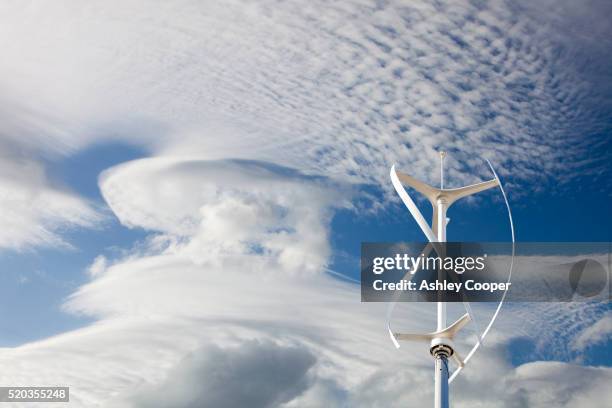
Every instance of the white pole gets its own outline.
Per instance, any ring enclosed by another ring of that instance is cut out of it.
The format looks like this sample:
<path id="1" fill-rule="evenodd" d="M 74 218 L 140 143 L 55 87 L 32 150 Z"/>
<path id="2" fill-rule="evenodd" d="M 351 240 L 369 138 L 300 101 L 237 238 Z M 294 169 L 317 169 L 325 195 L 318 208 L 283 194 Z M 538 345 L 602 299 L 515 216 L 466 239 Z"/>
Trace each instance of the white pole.
<path id="1" fill-rule="evenodd" d="M 436 231 L 438 242 L 446 242 L 446 200 L 440 197 L 437 201 L 437 231 Z M 437 330 L 439 331 L 446 328 L 446 303 L 439 301 L 437 304 Z M 441 150 L 440 155 L 440 188 L 443 189 L 444 185 L 444 159 L 447 153 Z M 438 280 L 444 280 L 444 274 L 442 269 L 439 269 Z"/>
<path id="2" fill-rule="evenodd" d="M 444 189 L 444 159 L 446 155 L 446 153 L 445 151 L 441 151 L 440 154 L 440 159 L 441 157 L 440 164 L 440 189 Z"/>
<path id="3" fill-rule="evenodd" d="M 435 363 L 435 381 L 436 385 L 435 392 L 435 408 L 449 408 L 449 392 L 448 379 L 449 375 L 448 368 L 448 360 L 446 354 L 438 354 L 434 357 Z"/>
<path id="4" fill-rule="evenodd" d="M 434 352 L 435 370 L 435 399 L 434 397 L 435 408 L 449 408 L 449 398 L 448 379 L 449 375 L 448 368 L 448 349 L 441 348 L 436 352 Z M 437 234 L 438 242 L 446 242 L 446 218 L 447 202 L 443 197 L 437 199 Z M 447 316 L 447 306 L 445 302 L 439 300 L 437 303 L 437 330 L 441 331 L 446 328 Z M 440 189 L 444 189 L 444 159 L 447 153 L 441 150 L 440 155 Z M 446 277 L 441 267 L 437 278 L 441 282 Z M 439 296 L 443 296 L 440 291 Z M 444 254 L 438 254 L 442 257 Z"/>
<path id="5" fill-rule="evenodd" d="M 437 200 L 437 217 L 438 215 L 437 223 L 438 227 L 437 234 L 438 242 L 446 242 L 446 203 L 445 199 L 441 198 Z M 446 313 L 446 302 L 438 301 L 437 304 L 437 330 L 440 331 L 445 329 L 447 320 Z M 445 276 L 443 269 L 440 267 L 438 274 L 438 280 L 440 281 L 444 280 Z M 444 254 L 438 254 L 443 258 Z"/>

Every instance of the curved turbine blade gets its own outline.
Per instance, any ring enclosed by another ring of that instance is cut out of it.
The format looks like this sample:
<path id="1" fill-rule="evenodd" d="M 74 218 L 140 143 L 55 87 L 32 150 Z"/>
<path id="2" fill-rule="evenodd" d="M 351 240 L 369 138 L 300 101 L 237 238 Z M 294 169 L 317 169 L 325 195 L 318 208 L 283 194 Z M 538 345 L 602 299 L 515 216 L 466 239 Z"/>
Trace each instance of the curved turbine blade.
<path id="1" fill-rule="evenodd" d="M 509 202 L 501 182 L 490 161 L 487 158 L 487 162 L 497 182 L 505 202 L 508 213 L 512 242 L 512 254 L 509 269 L 509 273 L 507 283 L 511 282 L 512 273 L 514 265 L 515 249 L 515 234 L 513 220 Z M 507 294 L 507 288 L 503 295 L 491 319 L 482 334 L 479 336 L 478 341 L 470 351 L 463 361 L 465 365 L 476 352 L 484 339 L 492 327 L 500 312 Z M 454 380 L 464 367 L 460 367 L 456 370 L 455 370 L 449 379 L 449 384 Z"/>
<path id="2" fill-rule="evenodd" d="M 434 234 L 420 211 L 411 198 L 405 190 L 402 185 L 395 170 L 395 165 L 393 165 L 390 171 L 390 175 L 392 183 L 396 191 L 411 214 L 427 238 L 431 242 L 438 242 L 437 238 Z"/>
<path id="3" fill-rule="evenodd" d="M 391 328 L 388 322 L 387 326 L 388 332 L 391 339 L 395 347 L 398 349 L 400 348 L 400 344 L 399 343 L 395 337 L 395 335 L 391 329 Z"/>
<path id="4" fill-rule="evenodd" d="M 448 381 L 449 385 L 458 375 L 463 369 L 465 366 L 465 360 L 463 360 L 463 365 L 458 367 L 452 374 L 449 379 Z"/>
<path id="5" fill-rule="evenodd" d="M 396 304 L 400 294 L 401 293 L 397 292 L 393 295 L 393 301 L 388 304 L 386 316 L 386 322 L 388 331 L 395 346 L 399 349 L 399 344 L 395 338 L 393 332 L 391 328 L 391 317 Z M 421 253 L 425 256 L 429 256 L 434 247 L 432 243 L 428 243 L 425 247 Z M 414 273 L 408 272 L 404 275 L 403 279 L 412 280 L 416 273 L 422 268 L 420 264 L 414 271 Z"/>
<path id="6" fill-rule="evenodd" d="M 455 349 L 452 355 L 452 356 L 452 357 L 455 362 L 458 366 L 460 368 L 464 367 L 465 364 L 463 359 L 461 357 Z"/>

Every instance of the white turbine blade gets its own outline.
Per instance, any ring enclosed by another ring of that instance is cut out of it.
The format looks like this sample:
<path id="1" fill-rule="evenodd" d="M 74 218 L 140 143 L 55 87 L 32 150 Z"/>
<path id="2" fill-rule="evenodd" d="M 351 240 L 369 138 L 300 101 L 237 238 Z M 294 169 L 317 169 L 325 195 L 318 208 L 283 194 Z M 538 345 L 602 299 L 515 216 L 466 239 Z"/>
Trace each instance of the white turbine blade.
<path id="1" fill-rule="evenodd" d="M 395 338 L 393 332 L 391 328 L 391 317 L 396 304 L 398 299 L 401 294 L 402 293 L 398 292 L 393 295 L 393 299 L 391 303 L 390 302 L 387 308 L 386 319 L 387 328 L 390 336 L 396 348 L 400 348 L 399 344 Z M 427 257 L 431 252 L 434 248 L 433 244 L 430 241 L 425 247 L 422 252 L 423 256 Z M 409 275 L 408 280 L 412 280 L 412 279 L 421 268 L 420 264 L 414 271 L 414 273 L 410 272 L 406 272 L 403 279 L 406 279 L 407 275 Z"/>
<path id="2" fill-rule="evenodd" d="M 407 341 L 424 342 L 428 342 L 432 340 L 434 334 L 432 333 L 425 334 L 407 333 L 393 333 L 394 337 L 398 340 Z"/>
<path id="3" fill-rule="evenodd" d="M 466 292 L 463 286 L 461 286 L 461 292 L 462 302 L 467 313 L 470 319 L 470 321 L 472 321 L 476 327 L 476 331 L 478 334 L 479 337 L 480 335 L 480 330 L 479 325 L 478 325 L 468 300 L 466 300 L 467 298 Z M 459 280 L 456 274 L 450 274 L 450 276 L 453 280 L 455 282 L 459 283 Z M 479 340 L 480 342 L 480 336 L 479 338 L 478 342 Z"/>
<path id="4" fill-rule="evenodd" d="M 389 324 L 387 324 L 387 327 L 389 335 L 395 347 L 398 349 L 400 348 L 400 345 L 391 329 Z"/>
<path id="5" fill-rule="evenodd" d="M 434 234 L 437 238 L 438 232 L 438 207 L 432 203 L 433 210 L 432 213 L 432 224 L 431 229 Z"/>
<path id="6" fill-rule="evenodd" d="M 458 366 L 460 368 L 465 366 L 463 365 L 465 365 L 463 360 L 456 350 L 453 351 L 452 357 L 455 362 Z"/>
<path id="7" fill-rule="evenodd" d="M 396 172 L 398 179 L 404 184 L 406 184 L 418 191 L 422 194 L 429 199 L 430 202 L 435 203 L 436 198 L 439 194 L 440 190 L 424 183 L 411 176 L 401 172 Z"/>
<path id="8" fill-rule="evenodd" d="M 421 229 L 427 238 L 431 242 L 437 242 L 438 240 L 430 228 L 428 224 L 420 211 L 403 187 L 397 175 L 395 169 L 394 164 L 391 168 L 390 175 L 392 182 L 393 186 L 407 208 L 410 212 Z"/>
<path id="9" fill-rule="evenodd" d="M 431 229 L 437 237 L 438 223 L 438 209 L 437 205 L 432 205 L 433 209 L 432 216 L 432 225 Z M 448 217 L 446 217 L 446 227 L 449 224 L 451 219 Z"/>
<path id="10" fill-rule="evenodd" d="M 448 381 L 449 385 L 458 375 L 463 369 L 465 366 L 466 361 L 464 359 L 464 364 L 463 366 L 459 366 L 453 373 L 449 379 Z"/>
<path id="11" fill-rule="evenodd" d="M 424 334 L 397 333 L 395 333 L 392 331 L 389 325 L 387 325 L 388 332 L 391 339 L 396 348 L 400 349 L 400 344 L 397 340 L 407 341 L 430 342 L 434 333 Z"/>
<path id="12" fill-rule="evenodd" d="M 508 212 L 512 242 L 512 249 L 511 260 L 509 268 L 509 273 L 507 283 L 511 282 L 512 273 L 514 265 L 515 249 L 515 235 L 512 215 L 509 203 L 501 182 L 490 161 L 487 158 L 487 162 L 497 182 L 505 202 Z M 499 304 L 491 320 L 480 337 L 480 343 L 490 330 L 500 311 L 508 291 L 509 285 L 507 284 Z M 476 350 L 479 342 L 465 359 L 466 363 Z"/>
<path id="13" fill-rule="evenodd" d="M 498 176 L 489 160 L 486 160 L 497 182 L 505 202 L 507 208 L 511 232 L 512 244 L 512 253 L 507 283 L 511 282 L 512 273 L 514 265 L 515 249 L 515 233 L 512 215 L 509 203 L 501 182 Z M 464 364 L 468 362 L 478 349 L 484 339 L 492 327 L 500 312 L 507 294 L 507 288 L 503 294 L 501 299 L 491 319 L 483 332 L 479 337 L 479 340 L 470 351 L 464 360 Z M 449 380 L 449 384 L 458 375 L 462 368 L 458 368 L 452 375 Z"/>
<path id="14" fill-rule="evenodd" d="M 419 264 L 414 270 L 408 271 L 403 275 L 402 280 L 411 281 L 415 275 L 419 272 L 421 268 L 421 264 Z M 432 243 L 428 243 L 421 252 L 425 258 L 429 255 L 434 248 Z M 396 303 L 398 298 L 401 296 L 401 292 L 397 291 L 393 295 L 391 305 L 392 307 Z M 391 313 L 393 309 L 391 307 L 387 312 L 387 325 L 390 326 L 390 321 Z"/>
<path id="15" fill-rule="evenodd" d="M 452 339 L 464 326 L 470 322 L 470 316 L 466 313 L 451 325 L 443 330 L 430 333 L 418 334 L 420 333 L 404 333 L 392 332 L 389 323 L 387 327 L 391 338 L 398 349 L 399 347 L 398 340 L 403 341 L 430 341 L 435 338 L 443 338 Z"/>
<path id="16" fill-rule="evenodd" d="M 447 189 L 443 190 L 445 195 L 449 198 L 449 205 L 453 202 L 461 198 L 495 187 L 499 185 L 498 179 L 496 178 L 491 180 L 464 187 L 452 189 Z"/>
<path id="17" fill-rule="evenodd" d="M 468 301 L 464 301 L 463 304 L 466 311 L 469 316 L 471 321 L 474 324 L 478 339 L 479 340 L 476 341 L 481 342 L 480 333 L 480 327 L 477 322 L 471 308 L 471 306 Z"/>
<path id="18" fill-rule="evenodd" d="M 468 313 L 466 313 L 451 325 L 441 331 L 435 333 L 437 337 L 453 338 L 463 327 L 469 323 L 471 319 Z"/>
<path id="19" fill-rule="evenodd" d="M 473 322 L 476 328 L 476 332 L 478 335 L 478 340 L 480 343 L 480 328 L 475 318 L 475 316 L 472 311 L 471 306 L 467 298 L 466 292 L 463 286 L 461 286 L 461 292 L 462 302 L 471 322 Z M 454 274 L 450 274 L 450 275 L 453 280 L 454 281 L 458 283 L 459 281 L 458 277 Z"/>
<path id="20" fill-rule="evenodd" d="M 509 219 L 511 230 L 511 234 L 513 246 L 514 249 L 515 238 L 515 234 L 512 215 L 511 212 L 509 203 L 501 182 L 491 163 L 487 158 L 486 160 L 497 182 L 503 197 L 508 211 Z"/>

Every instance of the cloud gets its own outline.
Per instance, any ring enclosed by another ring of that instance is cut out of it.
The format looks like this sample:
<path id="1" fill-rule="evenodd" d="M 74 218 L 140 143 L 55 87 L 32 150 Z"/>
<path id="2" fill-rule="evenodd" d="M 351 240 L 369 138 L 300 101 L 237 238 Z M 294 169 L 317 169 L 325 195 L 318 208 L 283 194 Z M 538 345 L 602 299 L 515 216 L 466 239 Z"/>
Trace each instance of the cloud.
<path id="1" fill-rule="evenodd" d="M 523 398 L 525 402 L 522 406 L 538 406 L 581 407 L 586 405 L 596 407 L 605 407 L 612 397 L 612 393 L 606 385 L 612 380 L 612 369 L 605 367 L 586 367 L 557 362 L 533 362 L 517 368 L 515 376 L 509 383 L 511 390 L 515 392 L 519 391 L 523 393 Z"/>
<path id="2" fill-rule="evenodd" d="M 58 160 L 91 144 L 117 139 L 146 146 L 157 155 L 222 160 L 237 158 L 269 162 L 347 182 L 379 184 L 390 190 L 386 174 L 391 162 L 427 181 L 436 175 L 436 151 L 440 146 L 452 151 L 448 166 L 451 186 L 490 176 L 478 154 L 490 157 L 518 195 L 524 182 L 541 184 L 553 176 L 557 187 L 576 177 L 590 177 L 590 183 L 607 186 L 607 141 L 596 137 L 607 125 L 610 105 L 602 83 L 608 83 L 605 61 L 592 60 L 608 42 L 599 10 L 608 6 L 598 2 L 578 8 L 568 2 L 549 7 L 528 4 L 455 2 L 451 4 L 386 2 L 343 2 L 334 7 L 313 2 L 307 9 L 294 2 L 263 4 L 182 2 L 151 8 L 139 2 L 107 2 L 92 7 L 66 0 L 62 6 L 23 7 L 18 3 L 2 4 L 0 31 L 5 58 L 0 68 L 0 148 L 20 158 L 3 171 L 2 229 L 11 233 L 0 240 L 5 249 L 66 244 L 60 235 L 67 226 L 88 227 L 97 221 L 94 209 L 83 200 L 46 182 L 38 186 L 39 175 L 18 178 L 18 187 L 6 180 L 16 173 L 45 173 L 39 159 Z M 579 29 L 589 20 L 589 34 Z"/>
<path id="3" fill-rule="evenodd" d="M 591 326 L 583 330 L 574 340 L 572 346 L 574 349 L 581 350 L 589 346 L 595 345 L 603 341 L 612 337 L 612 313 L 608 312 Z"/>
<path id="4" fill-rule="evenodd" d="M 84 144 L 74 140 L 75 136 L 56 115 L 39 111 L 26 101 L 10 99 L 9 92 L 3 92 L 0 102 L 0 250 L 15 250 L 20 251 L 40 247 L 55 247 L 68 248 L 72 245 L 61 236 L 68 230 L 79 228 L 91 228 L 100 224 L 103 219 L 102 212 L 92 203 L 64 187 L 60 182 L 49 177 L 47 171 L 46 161 L 75 151 L 78 145 Z"/>
<path id="5" fill-rule="evenodd" d="M 448 165 L 455 184 L 475 180 L 474 171 L 489 175 L 478 155 L 490 157 L 514 184 L 545 182 L 554 176 L 556 185 L 584 174 L 604 182 L 606 141 L 595 135 L 606 126 L 610 105 L 601 86 L 584 73 L 589 50 L 598 50 L 607 37 L 601 28 L 574 37 L 564 29 L 580 27 L 586 13 L 597 17 L 604 4 L 592 3 L 592 12 L 577 14 L 570 1 L 543 11 L 522 2 L 453 2 L 447 5 L 433 2 L 342 2 L 333 7 L 315 2 L 306 7 L 296 2 L 245 4 L 239 0 L 224 3 L 184 1 L 151 8 L 140 2 L 107 2 L 93 6 L 67 0 L 62 6 L 25 8 L 17 3 L 3 5 L 0 37 L 20 40 L 3 44 L 6 56 L 0 75 L 11 106 L 24 101 L 40 116 L 68 130 L 62 140 L 76 146 L 96 140 L 119 137 L 150 146 L 156 153 L 206 159 L 244 158 L 261 160 L 347 180 L 387 185 L 386 172 L 393 161 L 425 180 L 436 177 L 436 150 L 442 146 L 453 153 Z M 606 67 L 608 62 L 596 60 L 586 67 Z M 599 69 L 599 76 L 606 82 L 605 70 Z"/>
<path id="6" fill-rule="evenodd" d="M 293 346 L 280 346 L 273 343 L 253 340 L 242 344 L 238 347 L 229 349 L 212 347 L 189 354 L 169 373 L 166 382 L 156 387 L 148 387 L 136 393 L 134 399 L 136 407 L 202 407 L 227 408 L 248 406 L 259 407 L 275 407 L 284 402 L 291 400 L 310 386 L 308 372 L 316 361 L 316 357 L 306 349 Z"/>
<path id="7" fill-rule="evenodd" d="M 107 258 L 102 255 L 100 255 L 95 258 L 93 262 L 88 268 L 88 272 L 91 277 L 95 277 L 95 276 L 100 274 L 106 269 L 107 265 Z"/>
<path id="8" fill-rule="evenodd" d="M 23 378 L 35 383 L 60 382 L 71 386 L 71 401 L 77 406 L 103 406 L 113 401 L 130 406 L 133 387 L 156 387 L 164 383 L 168 375 L 188 353 L 220 347 L 229 355 L 250 340 L 298 345 L 318 357 L 310 375 L 317 389 L 340 394 L 350 384 L 356 384 L 383 361 L 396 358 L 383 327 L 384 305 L 360 305 L 357 287 L 322 273 L 329 254 L 328 242 L 329 218 L 326 212 L 344 202 L 343 189 L 326 181 L 304 177 L 281 168 L 253 162 L 172 162 L 151 160 L 133 162 L 110 171 L 101 180 L 105 196 L 122 221 L 136 225 L 146 222 L 167 236 L 164 249 L 152 248 L 106 265 L 70 297 L 65 307 L 68 311 L 93 317 L 98 321 L 88 327 L 6 351 L 1 357 L 4 363 L 14 367 L 10 378 Z M 161 214 L 173 214 L 175 220 L 184 219 L 182 211 L 170 211 L 173 206 L 189 208 L 194 205 L 202 209 L 193 213 L 191 222 L 177 227 L 173 220 L 163 217 L 157 222 L 153 215 L 162 206 L 169 206 Z M 233 210 L 232 214 L 245 222 L 248 229 L 240 230 L 230 216 L 219 217 L 211 224 L 206 212 L 217 211 L 222 204 Z M 136 195 L 130 194 L 134 182 L 141 188 Z M 217 187 L 218 180 L 224 180 L 232 188 Z M 425 352 L 409 359 L 428 359 Z M 159 188 L 168 184 L 176 189 Z M 103 382 L 105 387 L 93 386 Z"/>
<path id="9" fill-rule="evenodd" d="M 66 248 L 72 246 L 61 237 L 61 233 L 69 228 L 86 227 L 92 227 L 98 225 L 102 220 L 102 215 L 92 204 L 68 191 L 52 186 L 46 178 L 43 167 L 36 162 L 17 159 L 11 157 L 3 159 L 0 165 L 0 230 L 0 249 L 22 250 L 36 246 L 53 246 Z"/>
<path id="10" fill-rule="evenodd" d="M 260 253 L 276 261 L 285 273 L 319 273 L 329 258 L 328 225 L 333 208 L 350 207 L 350 186 L 334 183 L 326 186 L 321 178 L 306 177 L 293 170 L 263 162 L 249 161 L 205 161 L 156 158 L 136 161 L 105 171 L 100 178 L 100 185 L 104 198 L 123 224 L 159 231 L 177 238 L 189 238 L 184 247 L 180 245 L 176 247 L 198 262 L 229 256 L 246 256 Z"/>

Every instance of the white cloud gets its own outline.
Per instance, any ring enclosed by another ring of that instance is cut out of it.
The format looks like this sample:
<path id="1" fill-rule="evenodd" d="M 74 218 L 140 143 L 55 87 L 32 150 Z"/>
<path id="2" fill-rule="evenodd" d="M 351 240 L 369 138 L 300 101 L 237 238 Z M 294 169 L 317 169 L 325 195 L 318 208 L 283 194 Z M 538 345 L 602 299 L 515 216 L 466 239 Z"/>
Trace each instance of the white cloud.
<path id="1" fill-rule="evenodd" d="M 92 205 L 74 194 L 52 186 L 46 179 L 42 167 L 37 162 L 6 158 L 0 165 L 0 249 L 20 250 L 36 246 L 53 246 L 70 247 L 70 243 L 66 242 L 61 236 L 61 232 L 72 227 L 91 227 L 99 223 L 102 218 Z"/>
<path id="2" fill-rule="evenodd" d="M 101 270 L 72 296 L 66 306 L 69 311 L 97 318 L 98 322 L 86 328 L 11 350 L 3 354 L 4 363 L 13 367 L 11 377 L 36 383 L 59 382 L 71 385 L 73 404 L 80 406 L 131 404 L 134 388 L 157 387 L 186 355 L 199 349 L 232 348 L 252 339 L 293 344 L 317 357 L 311 380 L 318 384 L 338 382 L 340 387 L 355 386 L 384 360 L 397 358 L 383 327 L 384 305 L 361 305 L 356 287 L 321 274 L 328 259 L 328 210 L 347 201 L 342 189 L 318 179 L 311 179 L 260 163 L 228 162 L 168 162 L 164 160 L 144 160 L 109 171 L 100 181 L 110 205 L 124 221 L 136 225 L 147 221 L 168 235 L 176 226 L 166 217 L 156 223 L 152 215 L 162 206 L 168 206 L 162 214 L 174 214 L 175 220 L 184 219 L 180 207 L 201 206 L 193 215 L 193 226 L 182 230 L 164 251 L 130 257 Z M 216 211 L 220 204 L 235 211 L 236 199 L 240 204 L 233 215 L 251 228 L 241 230 L 228 216 L 209 223 L 207 211 Z M 210 190 L 220 178 L 232 185 Z M 141 187 L 136 200 L 130 193 L 134 183 Z M 425 352 L 411 359 L 428 359 Z M 257 241 L 257 250 L 244 243 Z M 168 183 L 176 189 L 159 189 Z M 104 387 L 94 387 L 94 383 L 105 383 Z M 156 197 L 142 201 L 141 197 Z"/>
<path id="3" fill-rule="evenodd" d="M 259 159 L 346 181 L 377 183 L 388 188 L 387 171 L 392 161 L 423 179 L 435 178 L 435 150 L 440 147 L 463 150 L 447 162 L 452 183 L 466 183 L 472 170 L 489 174 L 474 152 L 486 152 L 498 165 L 502 176 L 512 176 L 510 186 L 555 175 L 557 182 L 590 169 L 595 184 L 606 163 L 593 152 L 607 150 L 581 137 L 602 124 L 586 114 L 599 90 L 583 76 L 584 67 L 576 65 L 575 54 L 602 46 L 602 24 L 593 25 L 593 12 L 567 4 L 545 11 L 550 24 L 543 23 L 541 9 L 528 4 L 517 19 L 515 8 L 504 2 L 449 4 L 387 2 L 340 3 L 334 7 L 313 3 L 307 7 L 290 2 L 246 5 L 239 1 L 219 3 L 182 1 L 152 8 L 138 1 L 87 5 L 80 2 L 66 1 L 31 7 L 9 2 L 0 6 L 0 42 L 4 55 L 0 70 L 0 146 L 8 156 L 24 157 L 25 163 L 16 160 L 17 172 L 29 172 L 35 156 L 57 159 L 97 142 L 117 139 L 146 145 L 158 154 L 206 159 Z M 83 200 L 46 184 L 33 193 L 27 180 L 17 178 L 18 187 L 7 181 L 13 172 L 2 167 L 2 229 L 11 233 L 0 239 L 0 246 L 12 248 L 65 244 L 59 233 L 67 226 L 88 226 L 95 222 L 94 211 Z M 594 27 L 591 36 L 575 32 L 585 19 Z"/>
<path id="4" fill-rule="evenodd" d="M 605 408 L 612 398 L 612 392 L 607 385 L 612 379 L 612 370 L 608 367 L 586 367 L 557 362 L 534 362 L 518 367 L 514 376 L 509 383 L 510 389 L 515 392 L 522 392 L 524 402 L 521 406 L 542 406 L 577 407 L 591 406 Z"/>
<path id="5" fill-rule="evenodd" d="M 533 7 L 514 6 L 506 2 L 440 4 L 433 2 L 342 2 L 333 7 L 320 3 L 279 2 L 248 4 L 241 2 L 179 2 L 150 7 L 139 1 L 87 5 L 80 2 L 68 1 L 26 8 L 18 3 L 6 3 L 0 13 L 5 20 L 0 31 L 5 58 L 0 70 L 0 86 L 7 89 L 6 106 L 19 106 L 24 100 L 40 119 L 47 135 L 59 125 L 61 142 L 75 148 L 96 139 L 122 138 L 151 145 L 160 153 L 210 159 L 245 158 L 276 162 L 308 172 L 387 185 L 386 172 L 393 161 L 424 178 L 435 178 L 435 151 L 439 146 L 458 151 L 448 163 L 453 183 L 466 182 L 473 170 L 487 173 L 476 153 L 486 154 L 499 164 L 501 175 L 512 176 L 515 182 L 554 179 L 567 180 L 584 171 L 584 157 L 592 140 L 583 136 L 599 129 L 602 118 L 588 115 L 589 107 L 599 106 L 599 86 L 588 81 L 576 55 L 600 45 L 601 29 L 577 40 L 558 27 L 576 27 L 571 7 L 555 7 L 542 13 Z M 595 176 L 605 168 L 604 156 L 593 151 L 589 170 Z M 542 23 L 544 13 L 554 24 Z"/>
<path id="6" fill-rule="evenodd" d="M 588 346 L 595 345 L 612 337 L 612 313 L 609 312 L 593 324 L 582 331 L 574 340 L 572 346 L 575 349 L 581 350 Z"/>
<path id="7" fill-rule="evenodd" d="M 92 263 L 88 268 L 88 272 L 91 277 L 95 277 L 99 275 L 105 271 L 107 267 L 107 260 L 105 256 L 101 255 L 100 255 L 96 257 Z"/>
<path id="8" fill-rule="evenodd" d="M 248 161 L 203 161 L 157 158 L 139 160 L 108 170 L 101 176 L 100 185 L 106 201 L 123 224 L 155 230 L 178 237 L 189 238 L 185 246 L 180 246 L 180 251 L 187 253 L 197 262 L 213 261 L 225 257 L 261 254 L 275 261 L 284 273 L 319 273 L 329 258 L 328 225 L 332 209 L 350 206 L 350 187 L 340 185 L 328 185 L 321 179 L 302 176 L 293 170 L 262 162 Z"/>
<path id="9" fill-rule="evenodd" d="M 196 407 L 227 408 L 248 406 L 261 407 L 275 407 L 282 403 L 293 399 L 310 387 L 309 371 L 318 359 L 307 349 L 291 346 L 277 345 L 269 341 L 265 342 L 253 340 L 242 344 L 238 347 L 226 349 L 212 347 L 190 354 L 170 372 L 166 383 L 156 387 L 151 387 L 140 390 L 133 399 L 137 406 L 149 408 L 177 406 L 184 407 Z"/>

